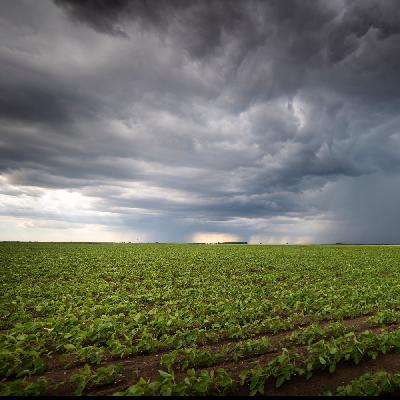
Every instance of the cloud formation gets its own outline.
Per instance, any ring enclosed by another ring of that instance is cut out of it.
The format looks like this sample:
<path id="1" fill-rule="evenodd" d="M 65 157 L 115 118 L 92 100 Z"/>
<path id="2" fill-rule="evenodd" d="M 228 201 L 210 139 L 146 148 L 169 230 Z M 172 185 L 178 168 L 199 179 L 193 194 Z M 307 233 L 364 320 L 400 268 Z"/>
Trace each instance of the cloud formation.
<path id="1" fill-rule="evenodd" d="M 15 237 L 42 238 L 44 231 L 72 241 L 87 236 L 87 232 L 96 231 L 98 240 L 122 240 L 189 241 L 203 233 L 224 234 L 256 242 L 400 242 L 397 230 L 400 218 L 397 208 L 400 161 L 400 51 L 400 11 L 396 1 L 219 1 L 149 1 L 65 0 L 34 2 L 4 0 L 1 5 L 0 30 L 0 214 Z M 0 239 L 12 238 L 5 231 Z"/>

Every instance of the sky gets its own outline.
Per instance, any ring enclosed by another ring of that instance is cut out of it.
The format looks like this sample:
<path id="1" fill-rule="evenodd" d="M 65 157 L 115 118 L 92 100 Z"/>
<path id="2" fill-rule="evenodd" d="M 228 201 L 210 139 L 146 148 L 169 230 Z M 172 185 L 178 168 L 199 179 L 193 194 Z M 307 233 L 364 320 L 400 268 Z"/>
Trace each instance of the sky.
<path id="1" fill-rule="evenodd" d="M 1 0 L 0 9 L 0 240 L 53 241 L 211 242 L 240 240 L 255 243 L 400 243 L 400 8 L 397 0 L 374 0 L 201 1 Z"/>

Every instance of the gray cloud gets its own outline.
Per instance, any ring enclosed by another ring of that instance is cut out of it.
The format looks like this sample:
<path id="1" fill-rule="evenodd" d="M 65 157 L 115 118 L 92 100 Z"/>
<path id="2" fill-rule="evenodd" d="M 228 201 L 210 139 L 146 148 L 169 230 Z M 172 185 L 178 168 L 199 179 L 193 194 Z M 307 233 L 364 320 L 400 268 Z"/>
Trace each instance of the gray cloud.
<path id="1" fill-rule="evenodd" d="M 101 224 L 114 230 L 133 229 L 148 233 L 153 240 L 189 240 L 194 232 L 228 232 L 247 239 L 251 237 L 306 241 L 397 241 L 395 231 L 398 222 L 392 202 L 399 194 L 391 187 L 397 183 L 400 164 L 400 85 L 398 72 L 400 65 L 400 19 L 396 1 L 177 1 L 85 1 L 59 0 L 44 2 L 5 1 L 1 4 L 0 31 L 3 38 L 0 50 L 0 196 L 1 216 Z M 43 204 L 62 202 L 55 194 L 68 192 L 82 195 L 91 212 L 45 211 Z M 372 190 L 382 179 L 380 198 L 351 197 L 352 190 Z"/>

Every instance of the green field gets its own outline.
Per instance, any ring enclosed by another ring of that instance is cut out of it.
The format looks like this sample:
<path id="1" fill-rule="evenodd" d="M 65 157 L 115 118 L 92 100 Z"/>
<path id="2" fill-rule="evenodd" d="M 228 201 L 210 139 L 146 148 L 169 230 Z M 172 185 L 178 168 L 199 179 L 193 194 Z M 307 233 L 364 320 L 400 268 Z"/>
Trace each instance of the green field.
<path id="1" fill-rule="evenodd" d="M 21 243 L 0 243 L 1 286 L 0 353 L 1 394 L 139 394 L 316 394 L 320 393 L 355 394 L 397 392 L 400 387 L 400 329 L 400 246 L 305 246 L 215 245 Z"/>

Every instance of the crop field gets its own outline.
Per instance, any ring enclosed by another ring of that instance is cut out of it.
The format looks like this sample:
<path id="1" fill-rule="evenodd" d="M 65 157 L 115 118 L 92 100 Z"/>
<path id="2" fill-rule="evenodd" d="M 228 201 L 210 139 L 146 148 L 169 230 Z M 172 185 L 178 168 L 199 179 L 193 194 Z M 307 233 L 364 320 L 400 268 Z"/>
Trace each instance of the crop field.
<path id="1" fill-rule="evenodd" d="M 0 307 L 0 394 L 5 395 L 73 394 L 80 395 L 202 395 L 263 394 L 267 395 L 326 394 L 338 395 L 400 393 L 400 246 L 316 246 L 115 244 L 32 243 L 0 243 L 1 300 Z"/>

